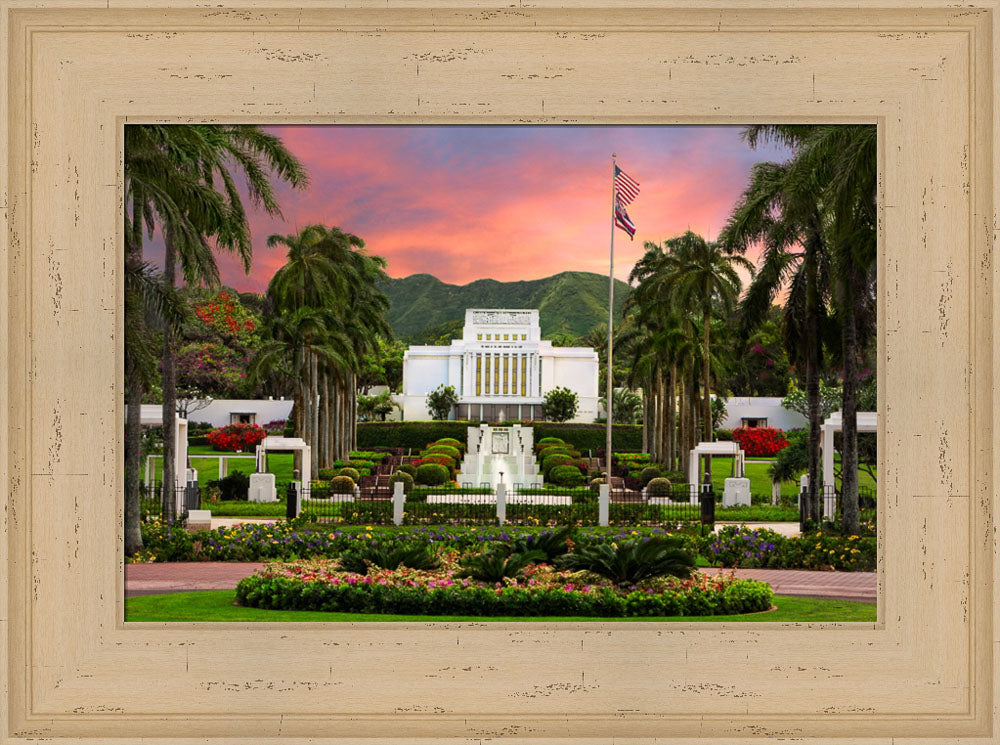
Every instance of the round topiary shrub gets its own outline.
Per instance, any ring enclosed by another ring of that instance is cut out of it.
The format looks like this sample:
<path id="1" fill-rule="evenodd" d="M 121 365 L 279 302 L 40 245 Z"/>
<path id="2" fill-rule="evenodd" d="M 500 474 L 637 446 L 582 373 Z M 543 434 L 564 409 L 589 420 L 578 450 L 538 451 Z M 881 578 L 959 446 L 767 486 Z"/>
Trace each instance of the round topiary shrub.
<path id="1" fill-rule="evenodd" d="M 454 447 L 460 451 L 464 451 L 466 445 L 455 438 L 445 437 L 434 442 L 433 445 L 445 445 Z"/>
<path id="2" fill-rule="evenodd" d="M 579 468 L 573 465 L 560 465 L 552 468 L 548 477 L 551 481 L 561 486 L 569 487 L 573 487 L 581 485 L 585 479 Z"/>
<path id="3" fill-rule="evenodd" d="M 639 472 L 639 479 L 642 485 L 643 486 L 647 486 L 652 479 L 660 477 L 661 474 L 660 469 L 654 466 L 648 466 Z"/>
<path id="4" fill-rule="evenodd" d="M 428 463 L 441 465 L 448 469 L 454 468 L 456 464 L 455 460 L 450 456 L 443 453 L 430 453 L 426 455 L 421 455 L 421 460 L 424 465 Z"/>
<path id="5" fill-rule="evenodd" d="M 330 480 L 330 491 L 334 494 L 354 494 L 355 482 L 350 476 L 339 475 Z"/>
<path id="6" fill-rule="evenodd" d="M 351 478 L 356 484 L 359 479 L 360 475 L 359 471 L 354 468 L 348 467 L 344 467 L 336 474 L 339 476 L 345 476 Z"/>
<path id="7" fill-rule="evenodd" d="M 658 497 L 671 497 L 673 493 L 671 482 L 667 479 L 662 477 L 655 477 L 648 482 L 646 486 L 646 492 L 647 496 Z"/>
<path id="8" fill-rule="evenodd" d="M 417 485 L 437 486 L 445 483 L 449 480 L 450 474 L 448 468 L 443 465 L 436 463 L 422 463 L 416 470 L 416 474 L 414 480 Z"/>
<path id="9" fill-rule="evenodd" d="M 416 466 L 409 464 L 403 464 L 398 467 L 397 471 L 405 473 L 411 476 L 415 476 L 416 472 Z"/>
<path id="10" fill-rule="evenodd" d="M 590 490 L 595 493 L 598 493 L 602 484 L 606 483 L 606 479 L 603 477 L 596 477 L 590 481 L 589 486 Z"/>
<path id="11" fill-rule="evenodd" d="M 552 445 L 547 445 L 538 450 L 538 457 L 541 459 L 548 455 L 559 453 L 567 454 L 571 454 L 571 448 L 566 445 L 561 445 L 556 444 Z"/>
<path id="12" fill-rule="evenodd" d="M 458 462 L 461 458 L 461 453 L 458 448 L 450 445 L 444 445 L 436 444 L 427 448 L 424 452 L 424 454 L 441 454 L 446 455 Z"/>
<path id="13" fill-rule="evenodd" d="M 414 478 L 409 474 L 405 472 L 397 470 L 389 479 L 390 487 L 394 492 L 394 484 L 397 482 L 402 482 L 404 486 L 404 494 L 409 494 L 414 484 Z"/>
<path id="14" fill-rule="evenodd" d="M 536 445 L 539 446 L 550 444 L 564 444 L 564 441 L 562 439 L 554 437 L 547 437 L 539 439 Z"/>
<path id="15" fill-rule="evenodd" d="M 550 472 L 553 467 L 567 465 L 571 463 L 573 459 L 567 454 L 556 453 L 545 457 L 542 462 L 542 471 L 546 478 L 548 478 Z"/>

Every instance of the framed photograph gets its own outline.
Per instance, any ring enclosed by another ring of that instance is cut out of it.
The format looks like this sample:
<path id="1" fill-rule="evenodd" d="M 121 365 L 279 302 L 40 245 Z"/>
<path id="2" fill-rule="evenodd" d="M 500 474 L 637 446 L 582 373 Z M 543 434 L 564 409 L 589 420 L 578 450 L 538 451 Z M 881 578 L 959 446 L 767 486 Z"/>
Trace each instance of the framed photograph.
<path id="1" fill-rule="evenodd" d="M 2 251 L 0 335 L 0 409 L 8 414 L 0 445 L 0 473 L 7 488 L 0 546 L 0 694 L 0 742 L 213 741 L 548 743 L 754 742 L 764 738 L 879 743 L 917 738 L 929 743 L 995 743 L 1000 723 L 998 661 L 997 404 L 994 398 L 997 198 L 997 3 L 755 3 L 727 0 L 702 9 L 674 0 L 518 5 L 424 1 L 340 4 L 172 3 L 0 0 L 4 60 Z M 875 623 L 700 623 L 142 623 L 124 621 L 125 189 L 123 179 L 126 126 L 158 123 L 337 124 L 874 124 L 878 135 L 877 345 L 878 407 L 878 603 Z"/>

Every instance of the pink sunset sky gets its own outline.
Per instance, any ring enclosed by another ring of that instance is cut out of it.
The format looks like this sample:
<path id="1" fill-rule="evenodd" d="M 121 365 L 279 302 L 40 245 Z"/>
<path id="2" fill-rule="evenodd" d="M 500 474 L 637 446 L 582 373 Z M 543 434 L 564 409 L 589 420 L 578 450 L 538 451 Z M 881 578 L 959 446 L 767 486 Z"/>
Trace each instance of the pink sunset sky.
<path id="1" fill-rule="evenodd" d="M 284 263 L 285 250 L 264 245 L 270 233 L 293 233 L 310 222 L 333 225 L 364 238 L 369 252 L 385 257 L 392 278 L 427 272 L 448 283 L 464 284 L 483 277 L 504 281 L 536 279 L 569 270 L 607 274 L 610 236 L 612 152 L 617 154 L 619 167 L 640 183 L 641 193 L 627 209 L 638 230 L 633 241 L 619 229 L 615 235 L 615 276 L 625 280 L 647 241 L 658 242 L 690 229 L 714 240 L 740 195 L 755 161 L 787 159 L 789 151 L 768 144 L 753 151 L 740 139 L 740 126 L 268 126 L 305 165 L 311 181 L 305 190 L 278 187 L 282 218 L 269 217 L 247 202 L 255 253 L 249 276 L 229 255 L 218 257 L 223 283 L 242 291 L 263 292 L 275 271 Z M 156 261 L 159 245 L 148 246 L 147 257 Z"/>

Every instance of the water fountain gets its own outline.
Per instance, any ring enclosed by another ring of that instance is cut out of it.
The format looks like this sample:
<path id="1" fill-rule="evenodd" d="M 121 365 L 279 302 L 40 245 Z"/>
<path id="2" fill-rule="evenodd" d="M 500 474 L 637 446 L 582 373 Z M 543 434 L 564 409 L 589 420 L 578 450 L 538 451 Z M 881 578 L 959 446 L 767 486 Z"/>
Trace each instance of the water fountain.
<path id="1" fill-rule="evenodd" d="M 509 427 L 499 427 L 483 424 L 478 427 L 468 427 L 467 451 L 461 465 L 457 479 L 460 484 L 489 485 L 494 488 L 499 483 L 506 481 L 509 485 L 541 486 L 542 480 L 533 452 L 533 429 L 516 424 Z"/>

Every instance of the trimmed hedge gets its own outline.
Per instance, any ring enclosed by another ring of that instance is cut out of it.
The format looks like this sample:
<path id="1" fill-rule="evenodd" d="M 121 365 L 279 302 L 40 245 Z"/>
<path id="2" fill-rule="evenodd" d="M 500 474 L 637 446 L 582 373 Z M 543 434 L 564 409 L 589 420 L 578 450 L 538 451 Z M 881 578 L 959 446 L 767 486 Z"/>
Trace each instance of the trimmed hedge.
<path id="1" fill-rule="evenodd" d="M 414 477 L 403 471 L 396 471 L 389 479 L 390 486 L 394 488 L 394 483 L 401 481 L 404 485 L 404 494 L 409 494 L 414 486 Z"/>
<path id="2" fill-rule="evenodd" d="M 362 422 L 357 425 L 357 444 L 359 449 L 382 447 L 412 448 L 417 453 L 429 443 L 450 437 L 462 441 L 466 440 L 468 427 L 479 427 L 480 421 L 411 421 L 407 422 Z M 534 428 L 535 442 L 539 444 L 547 437 L 555 437 L 573 443 L 575 448 L 582 452 L 605 448 L 605 428 L 604 424 L 537 422 L 524 422 L 523 426 Z M 613 425 L 613 449 L 624 451 L 637 451 L 642 449 L 642 425 Z M 521 422 L 508 422 L 502 424 L 515 424 Z"/>
<path id="3" fill-rule="evenodd" d="M 267 609 L 314 610 L 337 612 L 478 616 L 577 616 L 600 617 L 685 616 L 725 615 L 765 611 L 771 607 L 774 596 L 770 586 L 763 582 L 743 579 L 734 580 L 722 590 L 707 590 L 697 586 L 660 593 L 649 593 L 638 590 L 622 595 L 607 587 L 592 592 L 568 591 L 561 589 L 531 591 L 511 585 L 500 589 L 456 584 L 441 588 L 395 586 L 363 581 L 333 583 L 301 580 L 296 578 L 253 575 L 240 580 L 235 593 L 240 605 Z"/>
<path id="4" fill-rule="evenodd" d="M 450 473 L 447 467 L 443 465 L 435 463 L 424 463 L 417 468 L 414 480 L 416 484 L 434 486 L 446 483 L 449 479 Z"/>
<path id="5" fill-rule="evenodd" d="M 663 477 L 656 477 L 649 480 L 646 486 L 647 492 L 647 496 L 654 497 L 673 497 L 673 490 L 671 482 L 667 479 Z"/>
<path id="6" fill-rule="evenodd" d="M 573 465 L 557 465 L 551 469 L 548 476 L 550 480 L 559 485 L 571 487 L 577 486 L 584 483 L 585 477 L 577 466 Z"/>

